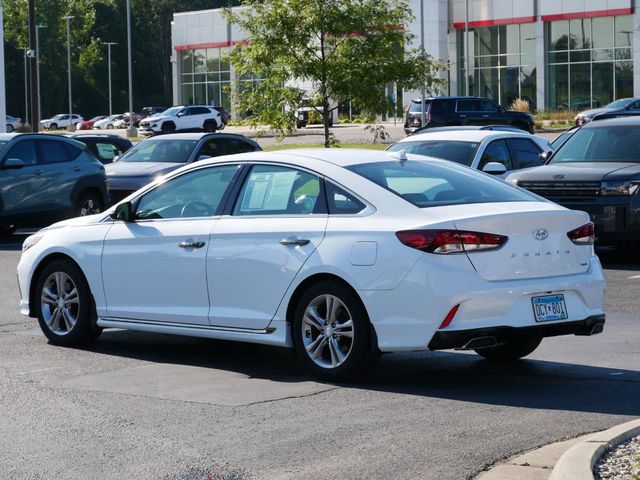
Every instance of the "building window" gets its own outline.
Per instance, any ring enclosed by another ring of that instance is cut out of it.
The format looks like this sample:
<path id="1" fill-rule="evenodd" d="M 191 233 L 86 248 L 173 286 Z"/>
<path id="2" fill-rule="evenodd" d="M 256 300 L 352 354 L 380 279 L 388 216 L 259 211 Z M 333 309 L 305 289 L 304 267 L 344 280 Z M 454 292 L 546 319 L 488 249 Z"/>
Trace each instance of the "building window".
<path id="1" fill-rule="evenodd" d="M 230 92 L 230 64 L 224 57 L 228 48 L 208 48 L 206 49 L 185 50 L 180 52 L 180 103 L 185 104 L 202 104 L 225 107 L 228 111 L 231 107 Z"/>
<path id="2" fill-rule="evenodd" d="M 461 95 L 466 91 L 466 82 L 469 81 L 469 94 L 490 98 L 508 107 L 517 98 L 522 98 L 528 101 L 532 109 L 535 109 L 536 89 L 536 38 L 535 23 L 473 28 L 469 30 L 469 75 L 467 75 L 465 52 L 466 44 L 464 31 L 460 30 L 458 34 L 459 82 Z"/>
<path id="3" fill-rule="evenodd" d="M 547 95 L 548 107 L 552 109 L 569 109 L 576 110 L 601 107 L 616 99 L 633 96 L 633 65 L 632 60 L 633 16 L 625 16 L 576 19 L 551 22 L 546 25 L 545 49 L 547 53 L 548 73 Z"/>

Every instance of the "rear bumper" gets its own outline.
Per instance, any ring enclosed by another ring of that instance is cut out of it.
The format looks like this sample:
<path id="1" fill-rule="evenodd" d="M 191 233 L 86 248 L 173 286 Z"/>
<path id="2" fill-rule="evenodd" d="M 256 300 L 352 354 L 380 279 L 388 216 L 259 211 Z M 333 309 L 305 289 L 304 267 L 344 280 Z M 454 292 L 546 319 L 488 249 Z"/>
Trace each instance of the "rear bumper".
<path id="1" fill-rule="evenodd" d="M 605 320 L 605 314 L 591 316 L 583 320 L 558 323 L 548 323 L 522 327 L 501 326 L 497 327 L 452 331 L 439 331 L 435 333 L 428 345 L 429 350 L 459 349 L 463 350 L 490 347 L 507 343 L 513 339 L 537 337 L 541 338 L 564 335 L 574 335 L 587 336 L 597 334 L 603 331 Z"/>

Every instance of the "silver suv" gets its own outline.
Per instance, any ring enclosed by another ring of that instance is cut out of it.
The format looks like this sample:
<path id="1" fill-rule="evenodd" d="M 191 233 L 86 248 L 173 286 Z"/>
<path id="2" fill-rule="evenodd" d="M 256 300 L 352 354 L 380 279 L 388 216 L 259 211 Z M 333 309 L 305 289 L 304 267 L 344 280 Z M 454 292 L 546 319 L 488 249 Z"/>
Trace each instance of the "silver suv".
<path id="1" fill-rule="evenodd" d="M 212 107 L 205 105 L 189 105 L 185 106 L 179 106 L 170 108 L 160 113 L 146 118 L 139 123 L 139 133 L 142 135 L 152 135 L 161 133 L 166 134 L 182 131 L 202 131 L 213 133 L 224 128 L 224 124 L 219 111 Z"/>

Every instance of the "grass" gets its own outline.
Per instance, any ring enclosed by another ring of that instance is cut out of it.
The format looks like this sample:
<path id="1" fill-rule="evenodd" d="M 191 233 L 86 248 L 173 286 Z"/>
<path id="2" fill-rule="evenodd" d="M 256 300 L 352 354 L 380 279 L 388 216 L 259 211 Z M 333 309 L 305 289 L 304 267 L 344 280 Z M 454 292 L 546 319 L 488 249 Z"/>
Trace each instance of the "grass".
<path id="1" fill-rule="evenodd" d="M 323 144 L 317 143 L 319 144 L 293 144 L 275 145 L 269 146 L 264 148 L 265 151 L 271 151 L 292 149 L 311 148 L 324 148 Z M 369 144 L 347 143 L 342 143 L 337 147 L 333 148 L 352 148 L 361 149 L 382 150 L 386 149 L 390 145 L 386 144 Z"/>

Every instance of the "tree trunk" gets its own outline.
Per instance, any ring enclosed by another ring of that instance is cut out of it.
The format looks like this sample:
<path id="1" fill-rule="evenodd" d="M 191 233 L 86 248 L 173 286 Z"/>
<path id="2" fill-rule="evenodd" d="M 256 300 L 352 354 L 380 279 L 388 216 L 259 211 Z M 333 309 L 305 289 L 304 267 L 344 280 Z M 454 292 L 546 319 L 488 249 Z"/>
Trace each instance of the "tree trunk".
<path id="1" fill-rule="evenodd" d="M 329 101 L 325 98 L 323 101 L 323 116 L 324 134 L 325 138 L 324 147 L 326 148 L 330 148 L 330 118 L 332 113 L 329 109 Z"/>

